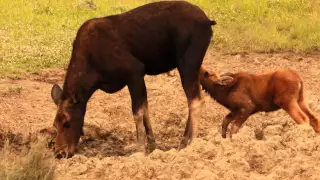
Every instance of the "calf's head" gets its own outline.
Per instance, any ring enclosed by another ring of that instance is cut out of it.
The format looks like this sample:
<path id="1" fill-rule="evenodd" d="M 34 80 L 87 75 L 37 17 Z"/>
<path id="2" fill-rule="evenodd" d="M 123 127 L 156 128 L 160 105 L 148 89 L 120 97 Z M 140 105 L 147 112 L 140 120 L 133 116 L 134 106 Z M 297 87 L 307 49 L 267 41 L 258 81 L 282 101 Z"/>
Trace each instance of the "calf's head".
<path id="1" fill-rule="evenodd" d="M 215 87 L 227 88 L 232 86 L 235 82 L 235 79 L 231 76 L 234 74 L 230 73 L 221 74 L 219 78 L 214 72 L 209 72 L 202 67 L 200 69 L 200 81 L 202 85 L 205 89 L 207 89 Z"/>
<path id="2" fill-rule="evenodd" d="M 51 92 L 51 96 L 54 102 L 57 106 L 57 111 L 55 119 L 53 124 L 57 130 L 57 134 L 54 147 L 54 150 L 57 158 L 61 158 L 65 157 L 68 158 L 73 156 L 76 150 L 77 145 L 80 138 L 83 132 L 82 130 L 84 119 L 85 107 L 79 102 L 75 96 L 70 97 L 66 98 L 67 99 L 62 98 L 62 90 L 59 86 L 55 84 L 52 88 Z"/>

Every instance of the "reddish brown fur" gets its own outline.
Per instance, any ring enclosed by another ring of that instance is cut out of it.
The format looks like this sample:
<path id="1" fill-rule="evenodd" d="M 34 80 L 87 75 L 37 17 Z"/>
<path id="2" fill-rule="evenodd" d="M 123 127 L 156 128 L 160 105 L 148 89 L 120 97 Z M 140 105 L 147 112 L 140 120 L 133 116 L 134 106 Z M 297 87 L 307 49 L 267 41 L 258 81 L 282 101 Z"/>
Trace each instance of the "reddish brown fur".
<path id="1" fill-rule="evenodd" d="M 303 80 L 294 70 L 280 70 L 256 75 L 245 72 L 241 72 L 233 74 L 229 73 L 222 75 L 219 79 L 215 73 L 210 73 L 201 66 L 200 73 L 200 82 L 204 90 L 219 103 L 231 111 L 225 118 L 222 124 L 222 136 L 226 139 L 226 132 L 229 124 L 232 120 L 233 122 L 230 133 L 231 138 L 233 133 L 237 133 L 239 129 L 249 116 L 258 112 L 268 112 L 275 111 L 281 108 L 290 114 L 297 124 L 310 123 L 316 132 L 320 134 L 320 118 L 315 115 L 309 108 L 306 102 L 303 89 Z"/>
<path id="2" fill-rule="evenodd" d="M 63 90 L 57 85 L 53 86 L 51 95 L 58 108 L 54 124 L 58 131 L 56 140 L 55 149 L 58 157 L 66 156 L 71 157 L 74 153 L 82 131 L 87 102 L 93 93 L 99 88 L 108 93 L 115 93 L 124 87 L 128 86 L 132 101 L 132 110 L 136 125 L 138 148 L 142 151 L 147 137 L 150 152 L 155 148 L 155 141 L 149 119 L 148 111 L 147 94 L 144 79 L 145 74 L 155 75 L 167 72 L 177 67 L 180 74 L 183 87 L 188 100 L 189 116 L 183 139 L 180 148 L 185 147 L 197 134 L 197 115 L 200 108 L 195 105 L 200 98 L 199 70 L 213 33 L 211 27 L 216 22 L 210 20 L 200 8 L 187 2 L 181 1 L 165 1 L 151 3 L 121 14 L 87 20 L 80 28 L 74 41 L 72 53 L 64 84 Z"/>

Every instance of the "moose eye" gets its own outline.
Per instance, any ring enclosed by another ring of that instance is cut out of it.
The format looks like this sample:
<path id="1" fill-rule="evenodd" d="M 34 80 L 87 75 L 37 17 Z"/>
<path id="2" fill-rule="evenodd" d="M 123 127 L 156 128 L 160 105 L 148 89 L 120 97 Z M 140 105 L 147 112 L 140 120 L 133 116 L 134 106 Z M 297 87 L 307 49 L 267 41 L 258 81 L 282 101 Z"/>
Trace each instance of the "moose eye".
<path id="1" fill-rule="evenodd" d="M 63 125 L 64 128 L 70 128 L 70 122 L 65 122 Z"/>

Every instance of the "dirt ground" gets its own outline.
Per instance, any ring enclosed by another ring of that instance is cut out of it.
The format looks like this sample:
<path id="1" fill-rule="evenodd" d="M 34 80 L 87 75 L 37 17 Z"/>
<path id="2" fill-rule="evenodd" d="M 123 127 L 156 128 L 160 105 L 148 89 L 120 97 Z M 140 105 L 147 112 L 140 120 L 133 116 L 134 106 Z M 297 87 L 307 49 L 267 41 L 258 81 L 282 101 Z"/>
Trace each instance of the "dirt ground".
<path id="1" fill-rule="evenodd" d="M 186 98 L 182 89 L 178 72 L 174 70 L 171 77 L 166 75 L 150 76 L 145 77 L 148 93 L 150 116 L 158 147 L 154 152 L 146 156 L 135 151 L 135 127 L 131 112 L 131 101 L 127 87 L 114 94 L 106 94 L 98 90 L 89 101 L 85 122 L 85 137 L 80 143 L 78 153 L 71 159 L 56 160 L 55 179 L 110 179 L 114 180 L 137 179 L 205 179 L 242 180 L 287 180 L 313 180 L 320 179 L 320 136 L 315 134 L 311 127 L 299 126 L 282 110 L 270 113 L 260 113 L 250 117 L 237 135 L 231 140 L 221 138 L 220 129 L 220 123 L 228 111 L 202 92 L 205 102 L 200 123 L 200 134 L 193 144 L 185 149 L 177 151 L 187 118 L 187 107 Z M 14 135 L 36 133 L 42 129 L 51 127 L 57 109 L 51 99 L 50 92 L 53 82 L 57 82 L 62 85 L 65 71 L 61 69 L 49 69 L 37 76 L 19 80 L 1 80 L 0 85 L 0 115 L 1 129 L 10 130 Z M 320 110 L 320 55 L 300 55 L 292 53 L 268 54 L 245 53 L 232 55 L 225 55 L 218 52 L 209 51 L 204 61 L 204 65 L 209 69 L 219 73 L 245 71 L 256 73 L 260 73 L 283 68 L 290 68 L 298 71 L 304 79 L 309 104 L 312 110 L 319 114 Z"/>

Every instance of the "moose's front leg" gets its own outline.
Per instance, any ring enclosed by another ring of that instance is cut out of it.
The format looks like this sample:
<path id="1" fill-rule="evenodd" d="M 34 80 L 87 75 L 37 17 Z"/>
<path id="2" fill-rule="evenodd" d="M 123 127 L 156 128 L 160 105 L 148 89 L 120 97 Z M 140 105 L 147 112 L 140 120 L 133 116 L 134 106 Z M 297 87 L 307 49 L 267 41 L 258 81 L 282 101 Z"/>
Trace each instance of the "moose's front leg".
<path id="1" fill-rule="evenodd" d="M 144 111 L 143 120 L 146 133 L 147 137 L 147 141 L 148 145 L 147 149 L 149 153 L 156 149 L 156 144 L 152 128 L 149 117 L 149 113 L 148 106 L 147 98 L 146 96 L 145 101 L 143 105 L 144 105 Z"/>
<path id="2" fill-rule="evenodd" d="M 154 137 L 151 125 L 149 119 L 148 110 L 147 99 L 147 95 L 146 88 L 143 76 L 139 76 L 132 79 L 128 85 L 129 91 L 131 96 L 132 104 L 132 110 L 134 119 L 136 126 L 137 140 L 138 146 L 138 150 L 142 152 L 142 151 L 146 151 L 147 153 L 145 146 L 146 135 L 147 133 L 148 144 L 148 148 L 149 152 L 153 151 L 154 150 L 156 146 Z"/>
<path id="3" fill-rule="evenodd" d="M 136 127 L 137 145 L 137 147 L 138 151 L 143 152 L 145 151 L 145 141 L 146 135 L 144 130 L 143 121 L 143 117 L 144 111 L 142 107 L 138 107 L 134 109 L 133 110 L 133 115 Z"/>

